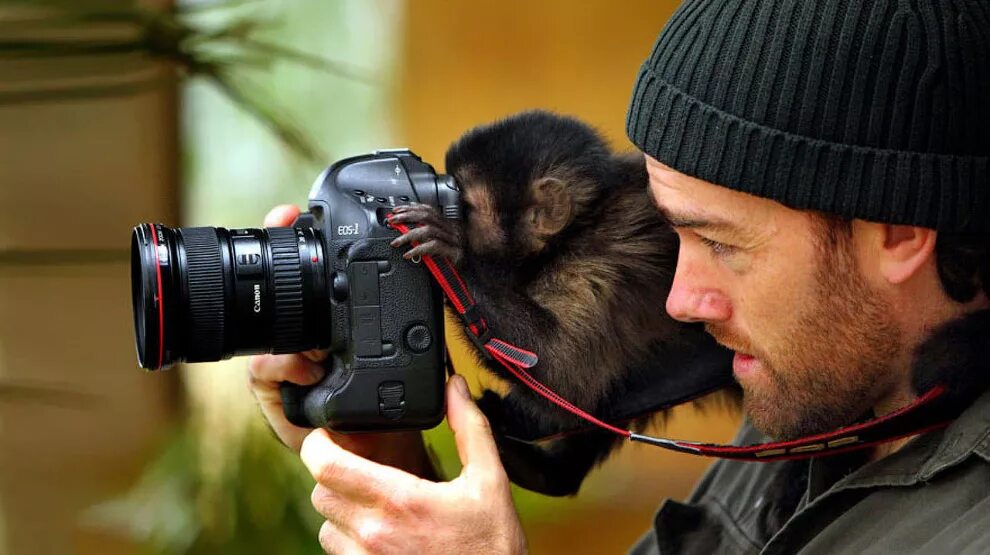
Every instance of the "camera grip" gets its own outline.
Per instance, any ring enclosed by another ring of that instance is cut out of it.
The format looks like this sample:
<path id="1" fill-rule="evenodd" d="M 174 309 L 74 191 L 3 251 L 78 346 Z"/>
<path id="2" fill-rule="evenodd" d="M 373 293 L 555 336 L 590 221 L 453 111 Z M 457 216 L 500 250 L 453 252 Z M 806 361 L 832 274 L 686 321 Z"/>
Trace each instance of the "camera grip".
<path id="1" fill-rule="evenodd" d="M 304 409 L 305 398 L 311 392 L 309 391 L 319 386 L 303 386 L 287 382 L 280 382 L 280 389 L 283 411 L 288 421 L 292 424 L 300 427 L 311 428 L 315 427 L 309 420 L 306 415 Z"/>
<path id="2" fill-rule="evenodd" d="M 321 380 L 315 384 L 306 386 L 287 382 L 279 382 L 283 411 L 288 421 L 294 425 L 307 428 L 326 427 L 328 423 L 326 416 L 326 407 L 329 399 L 339 387 L 334 378 L 332 367 L 333 360 L 331 356 L 322 365 L 328 370 Z"/>

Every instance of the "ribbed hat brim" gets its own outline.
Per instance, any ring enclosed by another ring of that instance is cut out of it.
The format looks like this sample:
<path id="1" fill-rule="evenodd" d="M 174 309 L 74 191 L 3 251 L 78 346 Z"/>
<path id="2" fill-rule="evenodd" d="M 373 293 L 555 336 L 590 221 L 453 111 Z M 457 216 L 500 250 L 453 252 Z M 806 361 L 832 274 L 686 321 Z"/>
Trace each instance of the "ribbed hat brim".
<path id="1" fill-rule="evenodd" d="M 829 142 L 789 133 L 744 120 L 692 97 L 664 81 L 644 63 L 637 78 L 627 118 L 627 135 L 640 150 L 678 171 L 722 186 L 776 200 L 795 209 L 811 209 L 845 217 L 886 223 L 915 225 L 946 231 L 990 232 L 990 157 L 962 156 L 879 149 Z"/>

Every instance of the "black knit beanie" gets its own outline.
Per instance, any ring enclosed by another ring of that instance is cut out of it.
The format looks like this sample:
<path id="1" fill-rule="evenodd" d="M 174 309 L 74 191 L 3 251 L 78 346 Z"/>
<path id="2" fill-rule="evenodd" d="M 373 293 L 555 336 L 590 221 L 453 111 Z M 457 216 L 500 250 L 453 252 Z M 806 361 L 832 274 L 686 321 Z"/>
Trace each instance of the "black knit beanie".
<path id="1" fill-rule="evenodd" d="M 879 222 L 916 225 L 948 231 L 990 231 L 990 0 L 686 0 L 666 25 L 638 75 L 627 119 L 627 135 L 640 150 L 681 172 L 721 185 L 774 200 L 792 207 Z"/>

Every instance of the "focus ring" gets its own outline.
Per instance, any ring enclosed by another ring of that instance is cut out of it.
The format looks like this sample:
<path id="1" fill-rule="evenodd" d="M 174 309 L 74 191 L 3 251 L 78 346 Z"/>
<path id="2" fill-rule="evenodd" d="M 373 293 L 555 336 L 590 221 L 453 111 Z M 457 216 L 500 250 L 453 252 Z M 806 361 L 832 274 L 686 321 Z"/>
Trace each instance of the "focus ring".
<path id="1" fill-rule="evenodd" d="M 224 330 L 224 291 L 223 268 L 219 241 L 215 228 L 209 227 L 179 229 L 186 255 L 189 317 L 186 352 L 186 359 L 190 362 L 221 360 L 223 354 Z"/>
<path id="2" fill-rule="evenodd" d="M 295 230 L 291 228 L 268 228 L 272 259 L 272 279 L 274 294 L 274 319 L 272 333 L 272 353 L 294 353 L 307 349 L 303 333 L 304 310 L 303 301 L 303 281 L 299 250 Z"/>

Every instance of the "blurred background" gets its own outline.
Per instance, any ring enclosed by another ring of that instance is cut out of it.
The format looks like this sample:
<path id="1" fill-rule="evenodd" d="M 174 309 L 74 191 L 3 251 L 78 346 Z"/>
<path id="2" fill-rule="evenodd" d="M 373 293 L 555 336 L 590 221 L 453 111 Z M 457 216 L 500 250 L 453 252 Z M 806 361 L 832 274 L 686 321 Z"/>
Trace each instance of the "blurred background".
<path id="1" fill-rule="evenodd" d="M 673 0 L 624 2 L 379 0 L 0 1 L 0 553 L 130 554 L 135 553 L 320 553 L 316 537 L 320 520 L 308 503 L 313 483 L 298 460 L 271 437 L 247 390 L 244 358 L 153 374 L 138 370 L 134 352 L 129 279 L 129 232 L 136 223 L 156 221 L 170 225 L 259 226 L 265 212 L 276 203 L 304 203 L 312 181 L 328 162 L 379 148 L 409 146 L 440 171 L 446 146 L 468 128 L 527 108 L 543 108 L 577 116 L 599 128 L 619 150 L 631 149 L 622 129 L 635 73 L 676 4 Z M 550 499 L 517 489 L 515 498 L 534 553 L 621 553 L 651 525 L 653 513 L 665 497 L 683 498 L 709 462 L 631 444 L 594 472 L 576 498 Z M 676 410 L 661 431 L 670 436 L 709 441 L 728 441 L 739 418 L 732 414 L 700 414 L 690 407 Z M 458 470 L 450 433 L 445 424 L 426 434 L 450 477 Z M 472 367 L 463 345 L 452 345 L 456 366 L 479 392 L 483 378 Z"/>

